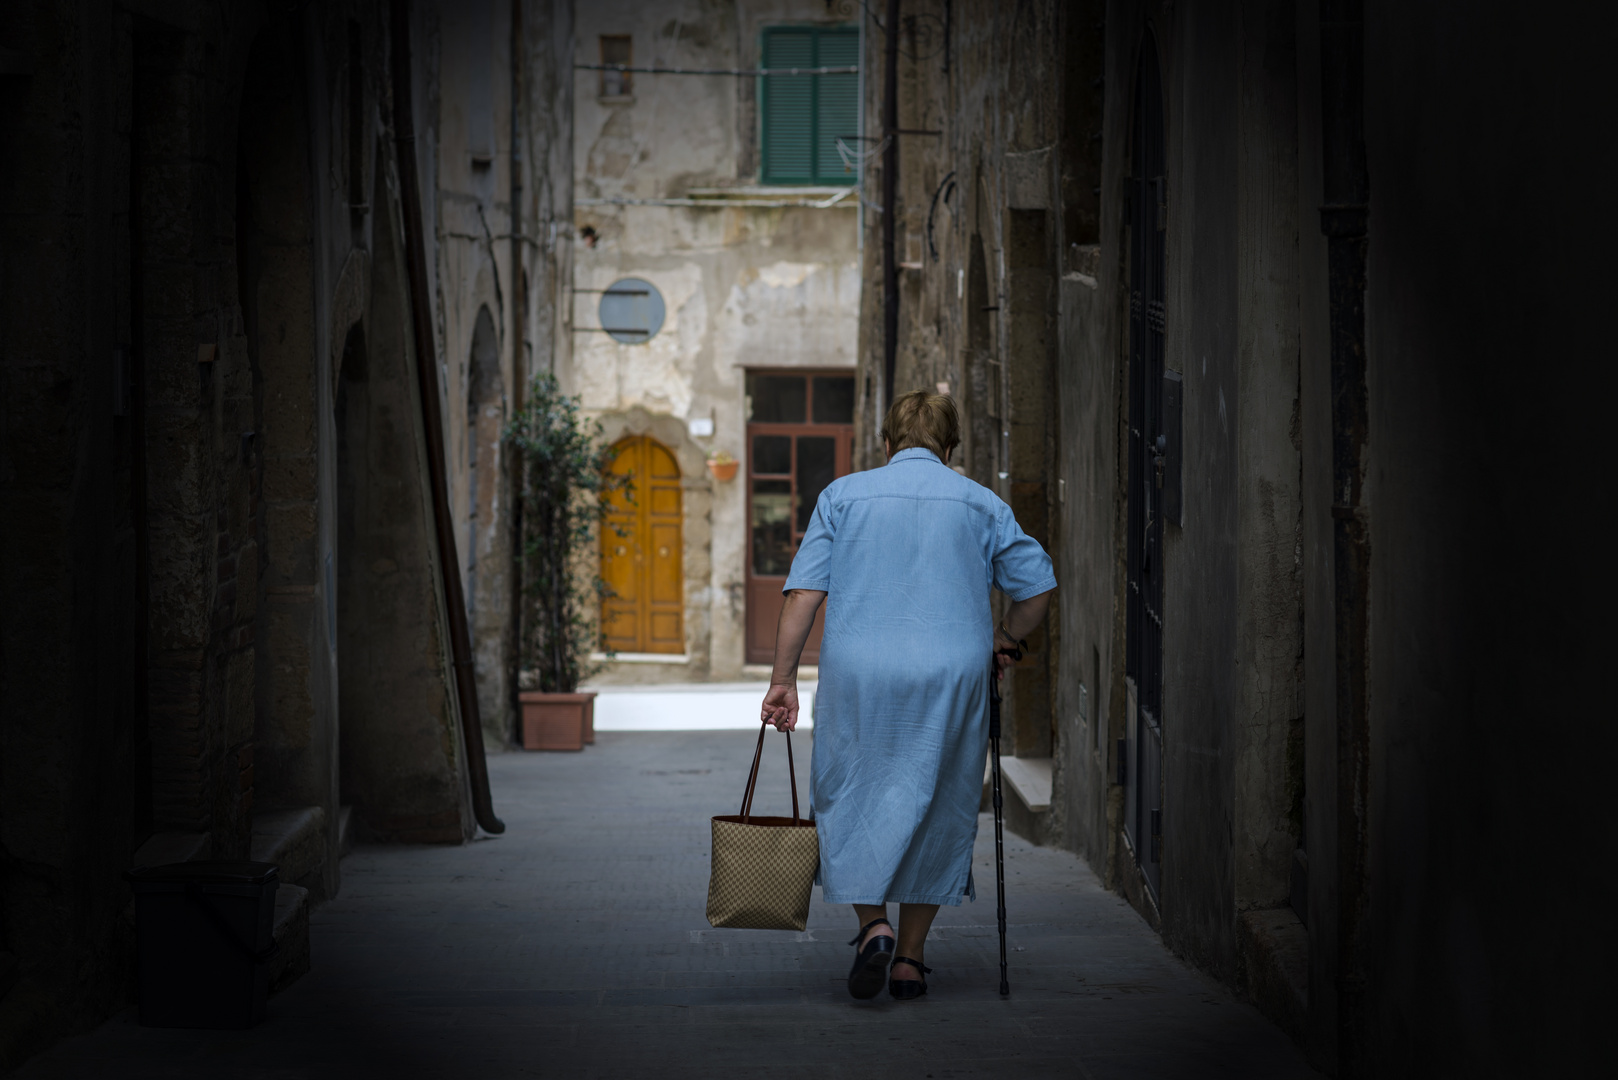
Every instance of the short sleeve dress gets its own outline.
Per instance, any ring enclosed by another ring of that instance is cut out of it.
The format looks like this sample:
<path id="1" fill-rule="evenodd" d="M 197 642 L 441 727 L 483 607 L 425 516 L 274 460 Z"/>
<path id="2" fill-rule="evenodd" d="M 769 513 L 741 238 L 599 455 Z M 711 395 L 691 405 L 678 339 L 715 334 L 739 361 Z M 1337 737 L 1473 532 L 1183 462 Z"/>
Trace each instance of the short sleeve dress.
<path id="1" fill-rule="evenodd" d="M 987 747 L 987 679 L 993 640 L 992 587 L 1018 601 L 1056 588 L 1051 559 L 1019 526 L 1010 508 L 989 490 L 951 470 L 926 449 L 905 449 L 881 468 L 840 478 L 823 491 L 783 589 L 818 589 L 828 593 L 815 708 L 811 787 L 821 855 L 821 884 L 826 902 L 864 904 L 907 902 L 953 905 L 973 894 L 971 862 Z"/>

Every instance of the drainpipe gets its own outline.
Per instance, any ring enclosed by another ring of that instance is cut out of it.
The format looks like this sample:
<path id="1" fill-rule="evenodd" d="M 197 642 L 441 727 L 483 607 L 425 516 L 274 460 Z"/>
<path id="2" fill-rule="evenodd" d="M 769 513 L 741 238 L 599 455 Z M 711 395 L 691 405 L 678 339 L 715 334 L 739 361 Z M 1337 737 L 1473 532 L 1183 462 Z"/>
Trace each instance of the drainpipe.
<path id="1" fill-rule="evenodd" d="M 506 827 L 493 813 L 476 691 L 467 620 L 447 492 L 433 331 L 431 325 L 414 131 L 408 0 L 391 0 L 393 118 L 407 253 L 407 270 L 421 412 L 425 432 L 436 535 L 448 620 L 461 727 L 476 822 L 487 832 L 499 835 Z"/>
<path id="2" fill-rule="evenodd" d="M 1324 203 L 1320 223 L 1327 239 L 1331 393 L 1336 752 L 1338 1010 L 1337 1027 L 1339 1075 L 1353 1080 L 1365 1071 L 1363 1025 L 1366 976 L 1364 926 L 1368 907 L 1367 856 L 1369 735 L 1367 702 L 1370 539 L 1364 493 L 1364 455 L 1368 434 L 1365 313 L 1369 186 L 1364 131 L 1363 0 L 1320 0 Z"/>
<path id="3" fill-rule="evenodd" d="M 899 291 L 895 248 L 897 181 L 899 163 L 898 130 L 897 76 L 900 0 L 888 0 L 886 9 L 883 113 L 884 145 L 882 172 L 882 216 L 881 231 L 883 270 L 883 292 L 884 394 L 878 412 L 883 413 L 893 402 L 897 348 Z"/>

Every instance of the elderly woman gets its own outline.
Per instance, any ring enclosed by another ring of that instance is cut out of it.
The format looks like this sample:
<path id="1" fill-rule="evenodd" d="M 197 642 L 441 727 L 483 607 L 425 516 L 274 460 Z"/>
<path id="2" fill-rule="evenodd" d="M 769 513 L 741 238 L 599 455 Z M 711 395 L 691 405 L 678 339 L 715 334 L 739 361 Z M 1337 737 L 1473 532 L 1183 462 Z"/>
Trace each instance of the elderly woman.
<path id="1" fill-rule="evenodd" d="M 1043 621 L 1055 582 L 1048 554 L 1020 529 L 1010 508 L 993 493 L 947 467 L 959 439 L 959 420 L 950 398 L 917 391 L 896 399 L 882 426 L 887 467 L 840 478 L 823 491 L 784 588 L 771 685 L 762 707 L 763 721 L 791 731 L 798 720 L 797 668 L 817 610 L 828 597 L 817 698 L 811 786 L 821 857 L 820 881 L 826 902 L 852 904 L 860 928 L 848 988 L 854 998 L 873 998 L 888 980 L 891 995 L 904 1000 L 925 994 L 924 940 L 938 908 L 975 896 L 971 865 L 987 746 L 988 672 L 997 649 L 1010 648 Z M 990 587 L 999 588 L 1012 602 L 998 627 L 991 614 Z M 897 944 L 885 905 L 900 904 Z"/>

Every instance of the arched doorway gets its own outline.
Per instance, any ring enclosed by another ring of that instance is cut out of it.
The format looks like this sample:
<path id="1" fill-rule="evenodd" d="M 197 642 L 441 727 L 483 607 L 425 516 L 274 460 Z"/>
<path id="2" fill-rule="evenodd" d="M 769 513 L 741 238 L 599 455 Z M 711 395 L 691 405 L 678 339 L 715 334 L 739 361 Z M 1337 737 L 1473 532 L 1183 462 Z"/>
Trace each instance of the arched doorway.
<path id="1" fill-rule="evenodd" d="M 1161 849 L 1161 777 L 1163 710 L 1163 518 L 1160 502 L 1163 454 L 1166 448 L 1163 405 L 1166 279 L 1165 264 L 1167 199 L 1163 101 L 1155 40 L 1148 34 L 1142 48 L 1134 106 L 1130 202 L 1129 431 L 1127 514 L 1126 686 L 1128 696 L 1125 828 L 1137 861 L 1154 896 L 1159 890 Z"/>
<path id="2" fill-rule="evenodd" d="M 605 647 L 621 653 L 683 654 L 685 650 L 684 617 L 681 471 L 671 451 L 648 436 L 633 436 L 616 443 L 612 473 L 632 476 L 629 491 L 612 494 L 601 538 L 601 576 L 611 592 L 602 602 L 602 640 Z"/>

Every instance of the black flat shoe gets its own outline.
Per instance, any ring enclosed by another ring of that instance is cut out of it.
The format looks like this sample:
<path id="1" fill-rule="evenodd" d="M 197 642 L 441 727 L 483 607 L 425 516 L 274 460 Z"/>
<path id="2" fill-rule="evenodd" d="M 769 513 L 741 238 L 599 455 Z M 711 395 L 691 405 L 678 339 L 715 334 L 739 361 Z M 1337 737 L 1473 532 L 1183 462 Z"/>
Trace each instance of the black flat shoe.
<path id="1" fill-rule="evenodd" d="M 927 991 L 925 979 L 915 980 L 892 978 L 889 982 L 889 992 L 893 998 L 901 1000 L 910 1000 L 924 995 Z M 890 962 L 895 965 L 901 963 L 910 964 L 924 975 L 932 973 L 932 969 L 928 968 L 918 961 L 907 957 L 895 956 Z"/>
<path id="2" fill-rule="evenodd" d="M 881 991 L 895 947 L 895 938 L 890 935 L 874 935 L 858 951 L 847 982 L 849 992 L 855 999 L 871 999 Z M 866 924 L 849 944 L 857 946 L 866 933 L 879 924 L 891 926 L 887 919 L 878 919 Z"/>

